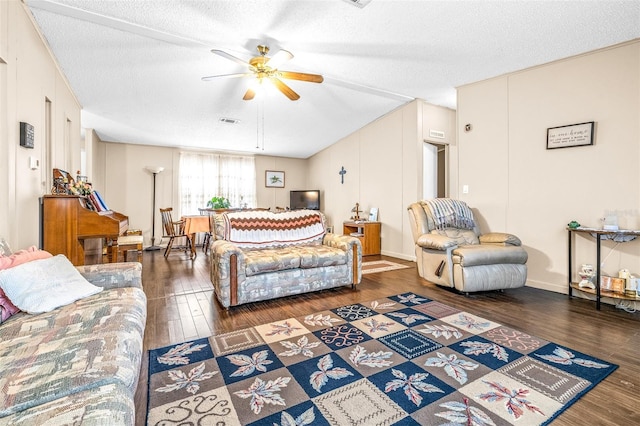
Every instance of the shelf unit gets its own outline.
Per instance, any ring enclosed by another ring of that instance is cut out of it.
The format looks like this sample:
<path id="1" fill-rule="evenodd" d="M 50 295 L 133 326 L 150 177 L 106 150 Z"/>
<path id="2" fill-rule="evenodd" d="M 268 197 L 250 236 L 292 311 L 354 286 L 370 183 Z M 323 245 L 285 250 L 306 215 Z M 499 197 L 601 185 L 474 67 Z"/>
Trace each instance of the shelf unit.
<path id="1" fill-rule="evenodd" d="M 381 253 L 381 223 L 372 221 L 363 221 L 357 223 L 353 221 L 347 221 L 343 223 L 343 234 L 354 236 L 360 239 L 362 247 L 362 252 L 363 256 L 378 255 Z"/>
<path id="2" fill-rule="evenodd" d="M 637 296 L 633 296 L 622 293 L 605 290 L 601 290 L 601 273 L 600 269 L 601 261 L 601 243 L 602 239 L 611 239 L 614 237 L 630 237 L 630 241 L 640 236 L 640 230 L 624 230 L 610 231 L 583 227 L 575 228 L 567 227 L 568 235 L 568 293 L 571 298 L 574 290 L 596 295 L 596 308 L 600 310 L 602 297 L 606 297 L 624 300 L 640 300 Z M 580 288 L 578 283 L 572 281 L 573 273 L 573 254 L 572 245 L 573 247 L 574 234 L 586 234 L 595 237 L 596 241 L 596 264 L 595 289 L 584 288 Z"/>

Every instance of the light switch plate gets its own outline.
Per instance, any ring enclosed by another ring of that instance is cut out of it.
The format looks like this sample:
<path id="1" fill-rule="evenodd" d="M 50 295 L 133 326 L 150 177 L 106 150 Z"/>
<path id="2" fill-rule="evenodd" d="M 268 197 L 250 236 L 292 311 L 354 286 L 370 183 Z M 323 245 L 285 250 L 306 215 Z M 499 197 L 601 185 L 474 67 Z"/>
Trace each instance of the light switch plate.
<path id="1" fill-rule="evenodd" d="M 31 170 L 37 170 L 39 167 L 39 159 L 35 157 L 31 156 L 29 158 L 29 166 Z"/>

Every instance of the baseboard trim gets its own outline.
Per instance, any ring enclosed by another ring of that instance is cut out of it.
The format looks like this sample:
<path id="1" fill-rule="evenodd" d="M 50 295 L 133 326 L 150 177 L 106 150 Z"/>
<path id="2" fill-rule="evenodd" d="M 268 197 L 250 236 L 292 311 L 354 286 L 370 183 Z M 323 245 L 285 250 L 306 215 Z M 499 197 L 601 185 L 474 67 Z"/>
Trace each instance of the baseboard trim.
<path id="1" fill-rule="evenodd" d="M 525 286 L 530 287 L 563 294 L 568 294 L 568 288 L 564 285 L 560 285 L 552 283 L 544 282 L 528 279 Z"/>
<path id="2" fill-rule="evenodd" d="M 404 260 L 416 262 L 416 258 L 415 256 L 411 256 L 401 253 L 391 252 L 382 250 L 381 253 L 383 255 L 393 257 Z"/>

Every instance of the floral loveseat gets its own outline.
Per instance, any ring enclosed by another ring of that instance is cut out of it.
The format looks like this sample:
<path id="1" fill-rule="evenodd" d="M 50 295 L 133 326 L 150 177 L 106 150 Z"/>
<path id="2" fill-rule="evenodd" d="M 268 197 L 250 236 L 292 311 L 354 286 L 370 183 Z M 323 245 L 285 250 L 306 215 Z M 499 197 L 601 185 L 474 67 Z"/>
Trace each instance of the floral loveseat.
<path id="1" fill-rule="evenodd" d="M 98 288 L 97 293 L 49 311 L 36 314 L 20 312 L 5 295 L 5 291 L 0 291 L 0 306 L 3 320 L 0 324 L 0 425 L 60 425 L 65 424 L 104 425 L 133 425 L 135 421 L 134 397 L 140 370 L 146 314 L 146 297 L 141 288 L 141 265 L 137 263 L 106 264 L 74 268 L 63 255 L 52 256 L 45 251 L 20 252 L 11 256 L 0 256 L 0 265 L 10 266 L 0 271 L 0 287 L 5 284 L 7 276 L 27 264 L 32 265 L 54 261 L 67 262 L 76 274 Z M 45 267 L 41 274 L 34 274 L 34 281 L 41 275 L 54 281 L 59 267 Z M 57 284 L 54 284 L 42 303 L 49 303 L 56 298 Z M 23 286 L 28 287 L 31 283 L 26 279 Z"/>
<path id="2" fill-rule="evenodd" d="M 305 209 L 275 213 L 267 211 L 247 211 L 223 213 L 215 216 L 215 238 L 211 250 L 211 278 L 218 301 L 225 307 L 347 285 L 356 286 L 361 280 L 362 247 L 359 239 L 352 237 L 327 233 L 324 213 Z"/>

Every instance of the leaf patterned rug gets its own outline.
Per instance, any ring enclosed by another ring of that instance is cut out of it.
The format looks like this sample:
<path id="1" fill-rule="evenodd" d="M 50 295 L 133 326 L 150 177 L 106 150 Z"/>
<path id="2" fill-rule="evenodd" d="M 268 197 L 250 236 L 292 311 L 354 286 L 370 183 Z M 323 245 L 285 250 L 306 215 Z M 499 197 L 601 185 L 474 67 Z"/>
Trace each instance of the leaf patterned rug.
<path id="1" fill-rule="evenodd" d="M 451 425 L 462 424 L 485 425 L 535 425 L 548 423 L 618 367 L 613 364 L 448 306 L 413 293 L 406 293 L 364 303 L 355 304 L 149 351 L 148 424 L 241 425 Z"/>

